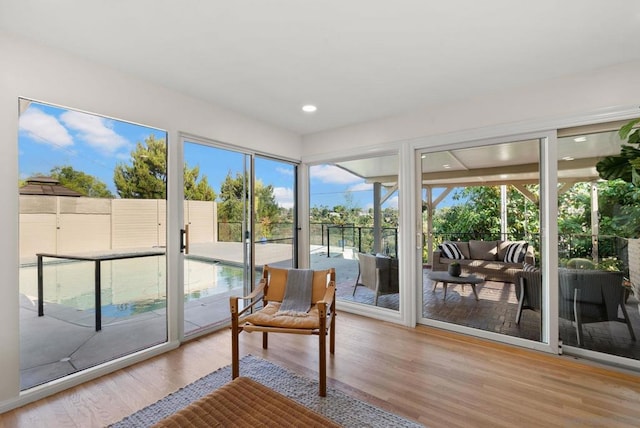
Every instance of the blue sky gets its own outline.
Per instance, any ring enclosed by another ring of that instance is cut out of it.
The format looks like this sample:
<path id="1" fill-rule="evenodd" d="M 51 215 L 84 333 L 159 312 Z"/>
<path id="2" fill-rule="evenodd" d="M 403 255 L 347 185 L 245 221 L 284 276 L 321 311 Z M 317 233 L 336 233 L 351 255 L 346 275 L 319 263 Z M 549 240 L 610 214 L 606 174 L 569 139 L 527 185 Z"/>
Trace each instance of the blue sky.
<path id="1" fill-rule="evenodd" d="M 47 174 L 56 166 L 70 166 L 93 176 L 104 182 L 114 194 L 113 173 L 115 165 L 121 161 L 129 165 L 131 152 L 137 142 L 142 142 L 150 135 L 165 139 L 166 133 L 161 130 L 34 102 L 20 115 L 19 138 L 19 164 L 20 178 L 24 179 L 37 174 Z M 351 205 L 368 209 L 372 202 L 372 187 L 360 178 L 332 165 L 319 165 L 311 167 L 311 206 Z M 200 165 L 200 175 L 206 175 L 216 193 L 230 169 L 233 175 L 242 170 L 242 155 L 236 152 L 190 143 L 185 145 L 185 160 L 190 167 Z M 288 164 L 258 157 L 255 162 L 257 179 L 274 186 L 276 198 L 281 206 L 291 207 L 293 203 L 293 168 Z M 397 207 L 397 195 L 393 195 L 385 206 Z"/>

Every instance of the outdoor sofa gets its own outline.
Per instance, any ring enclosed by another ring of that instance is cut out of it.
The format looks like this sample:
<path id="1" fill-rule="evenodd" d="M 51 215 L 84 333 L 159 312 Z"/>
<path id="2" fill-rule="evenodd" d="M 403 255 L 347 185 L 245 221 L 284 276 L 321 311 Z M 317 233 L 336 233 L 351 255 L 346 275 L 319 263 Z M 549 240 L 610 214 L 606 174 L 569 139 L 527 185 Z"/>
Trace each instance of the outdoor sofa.
<path id="1" fill-rule="evenodd" d="M 524 263 L 535 265 L 534 248 L 526 242 L 518 241 L 486 241 L 472 240 L 467 242 L 462 241 L 444 242 L 433 252 L 431 261 L 432 265 L 432 271 L 447 271 L 450 264 L 456 262 L 460 263 L 463 274 L 473 274 L 487 280 L 511 283 L 516 283 L 516 274 L 522 270 Z"/>

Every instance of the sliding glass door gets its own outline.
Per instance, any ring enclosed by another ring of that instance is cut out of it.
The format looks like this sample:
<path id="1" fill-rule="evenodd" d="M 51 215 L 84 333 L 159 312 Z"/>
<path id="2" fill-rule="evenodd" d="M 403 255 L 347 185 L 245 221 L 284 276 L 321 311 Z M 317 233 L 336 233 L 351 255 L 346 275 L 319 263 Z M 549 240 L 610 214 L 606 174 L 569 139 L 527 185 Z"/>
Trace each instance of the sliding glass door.
<path id="1" fill-rule="evenodd" d="M 183 242 L 184 264 L 184 334 L 188 336 L 225 324 L 229 316 L 229 295 L 246 295 L 260 276 L 264 263 L 290 267 L 295 266 L 295 190 L 296 168 L 293 164 L 219 146 L 212 142 L 186 138 L 183 142 L 184 163 Z"/>
<path id="2" fill-rule="evenodd" d="M 166 219 L 167 135 L 165 131 L 21 98 L 19 128 L 20 212 L 19 216 L 20 288 L 20 359 L 21 389 L 27 389 L 167 341 L 166 295 L 167 291 L 165 246 L 166 242 Z"/>
<path id="3" fill-rule="evenodd" d="M 183 145 L 184 151 L 184 230 L 183 234 L 184 270 L 184 336 L 224 323 L 229 316 L 228 297 L 233 294 L 242 295 L 248 280 L 249 247 L 245 245 L 245 237 L 250 231 L 247 223 L 250 186 L 249 175 L 249 157 L 245 154 L 197 142 L 185 141 Z"/>
<path id="4" fill-rule="evenodd" d="M 317 165 L 310 167 L 310 266 L 319 269 L 330 267 L 336 268 L 336 299 L 345 303 L 375 307 L 396 312 L 400 309 L 399 241 L 399 220 L 398 153 L 393 153 L 382 156 L 356 159 Z"/>
<path id="5" fill-rule="evenodd" d="M 296 165 L 278 160 L 264 157 L 256 156 L 254 165 L 255 169 L 254 196 L 255 203 L 253 220 L 254 224 L 255 260 L 255 265 L 258 270 L 265 264 L 289 268 L 296 267 L 296 232 L 297 218 L 295 209 L 296 205 L 296 180 L 297 170 Z"/>
<path id="6" fill-rule="evenodd" d="M 421 314 L 425 323 L 439 324 L 444 323 L 465 329 L 469 328 L 519 339 L 548 343 L 544 326 L 547 308 L 544 304 L 547 288 L 542 271 L 544 263 L 541 235 L 541 193 L 540 164 L 542 139 L 532 138 L 444 150 L 424 152 L 420 155 L 423 233 Z"/>
<path id="7" fill-rule="evenodd" d="M 595 165 L 606 156 L 618 156 L 624 144 L 617 132 L 622 123 L 591 126 L 559 131 L 557 168 L 558 172 L 558 216 L 557 221 L 559 234 L 558 281 L 558 323 L 559 335 L 567 352 L 586 354 L 599 353 L 598 358 L 617 360 L 623 358 L 633 360 L 636 365 L 640 357 L 640 313 L 639 309 L 640 295 L 640 207 L 640 190 L 631 182 L 619 178 L 604 180 L 597 174 Z"/>

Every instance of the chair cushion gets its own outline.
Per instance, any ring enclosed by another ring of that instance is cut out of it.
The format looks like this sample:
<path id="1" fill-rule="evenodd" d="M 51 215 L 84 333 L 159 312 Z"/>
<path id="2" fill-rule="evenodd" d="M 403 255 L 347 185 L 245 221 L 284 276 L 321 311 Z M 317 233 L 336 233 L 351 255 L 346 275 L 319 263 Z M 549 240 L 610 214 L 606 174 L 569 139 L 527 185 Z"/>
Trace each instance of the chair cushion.
<path id="1" fill-rule="evenodd" d="M 469 259 L 470 257 L 469 242 L 457 241 L 455 243 L 458 248 L 462 254 L 464 259 Z"/>
<path id="2" fill-rule="evenodd" d="M 476 260 L 482 260 L 493 261 L 497 260 L 497 241 L 484 241 L 470 240 L 469 243 L 470 254 L 470 258 Z"/>
<path id="3" fill-rule="evenodd" d="M 318 310 L 316 304 L 312 305 L 307 317 L 282 315 L 274 316 L 280 307 L 281 303 L 277 302 L 269 302 L 263 309 L 244 318 L 243 321 L 248 322 L 257 326 L 288 328 L 315 329 L 320 328 Z"/>

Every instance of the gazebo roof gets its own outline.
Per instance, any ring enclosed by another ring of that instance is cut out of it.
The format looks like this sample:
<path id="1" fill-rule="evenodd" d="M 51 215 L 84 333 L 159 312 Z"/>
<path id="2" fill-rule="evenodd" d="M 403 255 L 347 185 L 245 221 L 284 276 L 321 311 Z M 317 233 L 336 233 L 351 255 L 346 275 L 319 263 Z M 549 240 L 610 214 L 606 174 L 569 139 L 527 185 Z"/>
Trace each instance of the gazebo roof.
<path id="1" fill-rule="evenodd" d="M 26 185 L 20 187 L 19 192 L 20 195 L 33 195 L 56 196 L 80 197 L 84 195 L 74 190 L 68 188 L 60 184 L 58 180 L 52 177 L 37 176 L 35 177 L 31 177 L 26 180 Z"/>

